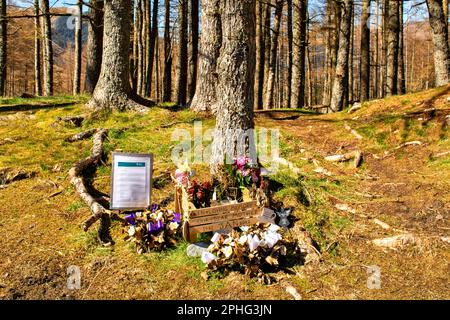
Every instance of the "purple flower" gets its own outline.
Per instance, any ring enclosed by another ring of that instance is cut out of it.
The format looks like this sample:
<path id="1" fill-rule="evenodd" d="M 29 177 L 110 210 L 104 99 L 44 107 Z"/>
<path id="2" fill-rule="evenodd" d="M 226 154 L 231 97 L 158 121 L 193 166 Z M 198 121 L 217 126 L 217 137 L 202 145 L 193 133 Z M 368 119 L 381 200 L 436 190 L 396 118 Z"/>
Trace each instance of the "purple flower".
<path id="1" fill-rule="evenodd" d="M 181 223 L 179 222 L 181 222 L 182 215 L 178 213 L 174 213 L 174 217 L 171 222 Z"/>
<path id="2" fill-rule="evenodd" d="M 153 204 L 152 207 L 151 211 L 154 212 L 159 209 L 159 205 L 157 204 Z"/>
<path id="3" fill-rule="evenodd" d="M 131 225 L 135 226 L 136 224 L 136 214 L 134 213 L 130 214 L 125 216 L 125 220 Z"/>
<path id="4" fill-rule="evenodd" d="M 250 170 L 246 169 L 247 170 L 243 170 L 242 173 L 243 177 L 246 177 L 250 174 Z"/>
<path id="5" fill-rule="evenodd" d="M 239 170 L 243 170 L 243 169 L 248 162 L 248 158 L 244 156 L 237 158 L 236 163 L 237 166 Z"/>
<path id="6" fill-rule="evenodd" d="M 254 171 L 252 173 L 252 180 L 255 184 L 256 183 L 259 181 L 259 177 L 257 173 Z"/>
<path id="7" fill-rule="evenodd" d="M 147 228 L 149 233 L 151 234 L 155 234 L 159 232 L 163 229 L 164 229 L 164 223 L 161 221 L 157 221 L 154 225 L 152 222 L 148 223 Z"/>

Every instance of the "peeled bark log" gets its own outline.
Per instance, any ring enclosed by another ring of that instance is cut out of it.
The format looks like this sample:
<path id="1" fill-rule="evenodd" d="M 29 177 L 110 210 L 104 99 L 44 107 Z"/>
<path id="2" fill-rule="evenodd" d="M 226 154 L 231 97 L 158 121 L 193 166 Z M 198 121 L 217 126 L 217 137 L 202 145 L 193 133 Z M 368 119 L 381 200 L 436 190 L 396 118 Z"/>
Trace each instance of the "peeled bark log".
<path id="1" fill-rule="evenodd" d="M 335 74 L 333 83 L 332 96 L 330 106 L 331 110 L 335 112 L 342 110 L 347 103 L 345 100 L 345 91 L 348 90 L 348 83 L 345 82 L 346 78 L 346 74 L 348 67 L 348 59 L 350 47 L 351 22 L 353 6 L 353 0 L 343 0 L 341 9 L 342 11 L 342 16 L 339 35 L 339 44 L 338 55 Z"/>
<path id="2" fill-rule="evenodd" d="M 95 87 L 99 78 L 101 70 L 103 41 L 103 14 L 104 0 L 95 0 L 90 3 L 89 15 L 90 19 L 88 25 L 88 36 L 86 54 L 86 73 L 84 89 L 86 93 L 93 93 Z"/>
<path id="3" fill-rule="evenodd" d="M 105 27 L 103 46 L 102 65 L 100 77 L 88 106 L 89 107 L 96 110 L 106 109 L 119 110 L 134 110 L 144 112 L 147 108 L 131 100 L 131 89 L 129 79 L 129 61 L 130 39 L 130 27 L 131 13 L 130 9 L 131 4 L 131 0 L 112 0 L 105 2 L 104 21 L 104 29 Z"/>
<path id="4" fill-rule="evenodd" d="M 213 173 L 217 173 L 224 161 L 231 162 L 232 158 L 245 155 L 256 157 L 254 140 L 252 134 L 246 137 L 245 133 L 254 128 L 253 115 L 253 97 L 255 60 L 255 0 L 229 0 L 221 2 L 223 42 L 217 67 L 218 78 L 217 89 L 218 107 L 216 113 L 216 124 L 212 149 L 211 167 Z"/>
<path id="5" fill-rule="evenodd" d="M 217 100 L 216 89 L 216 85 L 218 81 L 217 65 L 217 61 L 219 57 L 222 44 L 222 27 L 220 11 L 221 0 L 204 0 L 202 3 L 202 33 L 199 57 L 199 74 L 196 92 L 190 108 L 194 111 L 213 111 Z"/>
<path id="6" fill-rule="evenodd" d="M 450 53 L 448 41 L 448 33 L 447 22 L 444 17 L 444 12 L 442 4 L 442 0 L 426 0 L 429 14 L 429 19 L 432 31 L 432 37 L 434 48 L 434 60 L 435 78 L 436 86 L 442 86 L 448 84 L 450 81 Z"/>

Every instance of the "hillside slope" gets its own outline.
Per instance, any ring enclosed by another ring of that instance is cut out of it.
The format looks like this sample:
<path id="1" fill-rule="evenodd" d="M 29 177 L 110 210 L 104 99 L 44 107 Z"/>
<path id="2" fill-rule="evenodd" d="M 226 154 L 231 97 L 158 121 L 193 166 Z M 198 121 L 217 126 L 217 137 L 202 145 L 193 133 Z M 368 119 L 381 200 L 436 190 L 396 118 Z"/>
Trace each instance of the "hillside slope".
<path id="1" fill-rule="evenodd" d="M 282 185 L 276 196 L 295 208 L 296 226 L 292 232 L 304 228 L 310 233 L 320 251 L 320 260 L 303 266 L 295 266 L 281 274 L 307 299 L 449 299 L 450 250 L 448 241 L 450 226 L 450 141 L 449 137 L 450 87 L 365 103 L 359 111 L 318 116 L 296 111 L 283 118 L 272 114 L 257 114 L 257 127 L 280 129 L 281 157 L 300 170 L 295 174 L 283 165 L 273 179 Z M 21 169 L 34 174 L 31 178 L 13 182 L 0 189 L 0 298 L 13 299 L 292 299 L 282 285 L 265 286 L 234 273 L 224 278 L 201 279 L 202 263 L 185 255 L 186 243 L 170 251 L 137 256 L 131 244 L 122 241 L 121 226 L 113 224 L 114 247 L 103 248 L 96 241 L 96 229 L 85 234 L 79 226 L 90 213 L 69 183 L 67 173 L 72 165 L 90 152 L 91 142 L 66 143 L 65 138 L 86 129 L 101 127 L 112 129 L 106 150 L 117 150 L 155 153 L 155 174 L 176 169 L 170 160 L 171 148 L 178 142 L 170 142 L 174 128 L 193 131 L 193 121 L 202 121 L 203 130 L 213 127 L 215 120 L 183 110 L 178 111 L 166 106 L 155 107 L 146 115 L 122 113 L 86 121 L 81 129 L 55 122 L 56 118 L 84 113 L 82 104 L 59 108 L 42 108 L 16 113 L 12 107 L 6 112 L 0 110 L 0 168 Z M 351 162 L 338 163 L 326 161 L 325 157 L 360 150 L 364 156 L 360 168 L 355 168 Z M 410 244 L 394 249 L 376 247 L 371 240 L 407 234 Z M 79 266 L 82 274 L 82 289 L 73 291 L 66 289 L 66 269 L 73 264 Z M 94 184 L 97 189 L 109 193 L 110 165 L 98 169 Z M 367 286 L 369 265 L 379 267 L 381 274 L 381 289 L 371 289 Z M 173 185 L 166 184 L 154 191 L 154 202 L 173 198 Z M 197 165 L 198 176 L 206 175 L 207 165 Z"/>

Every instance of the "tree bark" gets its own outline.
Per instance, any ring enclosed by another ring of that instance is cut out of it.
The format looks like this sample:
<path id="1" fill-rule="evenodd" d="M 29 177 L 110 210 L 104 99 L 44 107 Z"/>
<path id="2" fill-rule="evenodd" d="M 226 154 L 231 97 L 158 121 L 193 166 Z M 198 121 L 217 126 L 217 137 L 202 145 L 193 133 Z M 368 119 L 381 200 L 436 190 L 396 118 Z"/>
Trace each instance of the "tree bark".
<path id="1" fill-rule="evenodd" d="M 245 133 L 254 128 L 253 115 L 253 98 L 255 59 L 255 0 L 229 0 L 221 2 L 223 41 L 217 67 L 218 73 L 217 93 L 218 103 L 215 132 L 212 147 L 211 168 L 213 173 L 218 173 L 225 160 L 229 164 L 234 157 L 247 155 L 254 159 L 256 156 L 254 140 L 252 134 L 246 137 Z"/>
<path id="2" fill-rule="evenodd" d="M 190 11 L 190 17 L 191 15 L 190 24 L 191 40 L 189 60 L 189 73 L 188 94 L 188 98 L 190 102 L 191 102 L 195 95 L 197 83 L 198 63 L 198 54 L 199 32 L 199 0 L 191 0 L 190 3 L 191 10 Z"/>
<path id="3" fill-rule="evenodd" d="M 272 6 L 271 1 L 273 0 L 269 0 L 265 2 L 264 22 L 263 25 L 264 25 L 263 30 L 264 34 L 265 50 L 265 56 L 264 75 L 263 102 L 262 106 L 266 110 L 268 102 L 264 99 L 266 95 L 268 86 L 267 85 L 267 80 L 269 77 L 269 70 L 271 50 L 271 24 Z"/>
<path id="4" fill-rule="evenodd" d="M 41 69 L 41 34 L 40 27 L 41 29 L 39 15 L 40 13 L 39 0 L 34 0 L 34 10 L 35 16 L 34 21 L 35 25 L 34 46 L 34 91 L 36 96 L 42 96 Z"/>
<path id="5" fill-rule="evenodd" d="M 129 62 L 130 42 L 131 0 L 111 0 L 104 3 L 104 38 L 103 45 L 102 64 L 100 76 L 92 97 L 88 104 L 89 107 L 98 110 L 104 109 L 121 110 L 129 109 L 139 111 L 144 111 L 148 109 L 131 100 L 131 89 L 129 79 Z"/>
<path id="6" fill-rule="evenodd" d="M 362 3 L 361 26 L 361 56 L 360 79 L 360 101 L 363 102 L 369 99 L 370 91 L 370 4 L 371 0 L 363 0 Z"/>
<path id="7" fill-rule="evenodd" d="M 42 9 L 44 16 L 43 26 L 44 30 L 44 44 L 45 48 L 44 53 L 45 75 L 44 80 L 45 78 L 45 82 L 44 91 L 46 96 L 50 96 L 53 95 L 53 51 L 52 40 L 51 19 L 49 7 L 49 0 L 41 0 Z"/>
<path id="8" fill-rule="evenodd" d="M 264 4 L 262 0 L 257 0 L 256 7 L 256 15 L 257 19 L 256 30 L 256 68 L 255 72 L 254 107 L 255 110 L 262 109 L 263 105 L 263 99 L 264 77 L 265 55 L 265 49 L 264 16 L 265 9 Z"/>
<path id="9" fill-rule="evenodd" d="M 187 101 L 187 91 L 188 69 L 188 4 L 187 0 L 179 0 L 178 29 L 178 35 L 179 47 L 177 69 L 177 104 L 181 106 L 185 106 Z"/>
<path id="10" fill-rule="evenodd" d="M 219 56 L 222 44 L 222 26 L 220 10 L 221 0 L 203 0 L 202 5 L 202 33 L 199 60 L 199 74 L 196 92 L 190 108 L 194 111 L 210 111 L 214 112 L 215 106 L 217 102 L 216 87 L 218 81 L 217 66 Z"/>
<path id="11" fill-rule="evenodd" d="M 283 5 L 283 0 L 275 0 L 275 12 L 273 32 L 271 48 L 269 67 L 269 72 L 267 82 L 266 103 L 265 108 L 270 109 L 274 107 L 274 93 L 276 70 L 277 57 L 278 47 L 278 41 L 280 30 L 281 21 Z"/>
<path id="12" fill-rule="evenodd" d="M 304 93 L 305 95 L 305 83 L 306 65 L 305 61 L 307 26 L 307 0 L 294 0 L 293 4 L 294 16 L 294 25 L 293 36 L 294 40 L 293 45 L 293 64 L 292 87 L 293 88 L 292 95 L 292 107 L 297 108 L 303 108 L 305 104 Z"/>
<path id="13" fill-rule="evenodd" d="M 0 0 L 0 13 L 1 17 L 0 24 L 0 95 L 5 97 L 6 93 L 6 89 L 7 69 L 7 20 L 6 16 L 7 12 L 7 0 Z"/>
<path id="14" fill-rule="evenodd" d="M 137 62 L 137 85 L 136 90 L 137 94 L 142 96 L 144 92 L 144 77 L 145 79 L 144 70 L 144 48 L 143 43 L 145 40 L 143 39 L 144 21 L 144 17 L 142 8 L 142 4 L 144 0 L 137 0 L 137 7 L 136 11 L 137 17 L 137 59 L 136 64 Z"/>
<path id="15" fill-rule="evenodd" d="M 172 97 L 172 63 L 173 59 L 172 54 L 172 49 L 170 29 L 170 0 L 165 0 L 165 13 L 164 36 L 164 67 L 163 90 L 163 102 L 170 102 Z"/>
<path id="16" fill-rule="evenodd" d="M 404 53 L 404 44 L 403 11 L 403 2 L 399 4 L 399 40 L 398 63 L 398 90 L 399 94 L 405 94 L 406 92 L 405 68 Z"/>
<path id="17" fill-rule="evenodd" d="M 330 106 L 331 110 L 335 112 L 342 110 L 347 103 L 345 100 L 345 91 L 348 90 L 348 83 L 345 83 L 346 72 L 348 71 L 348 61 L 350 46 L 351 23 L 353 4 L 353 0 L 344 0 L 341 4 L 341 20 L 339 32 L 339 44 L 336 68 L 333 84 L 331 101 Z"/>
<path id="18" fill-rule="evenodd" d="M 150 96 L 152 93 L 152 84 L 154 64 L 155 51 L 156 43 L 156 39 L 158 36 L 158 12 L 159 0 L 153 0 L 152 13 L 152 17 L 151 30 L 149 42 L 148 61 L 148 67 L 146 85 L 146 96 Z"/>
<path id="19" fill-rule="evenodd" d="M 100 74 L 102 59 L 103 37 L 103 14 L 104 0 L 95 0 L 90 3 L 89 13 L 90 19 L 88 25 L 88 36 L 86 54 L 86 73 L 84 90 L 88 93 L 92 93 L 97 83 Z"/>
<path id="20" fill-rule="evenodd" d="M 387 51 L 386 84 L 386 95 L 391 96 L 397 94 L 398 84 L 398 61 L 399 39 L 399 15 L 398 2 L 393 0 L 386 0 L 388 14 L 387 27 Z"/>
<path id="21" fill-rule="evenodd" d="M 448 84 L 450 81 L 450 54 L 448 40 L 448 33 L 447 24 L 444 17 L 444 12 L 442 4 L 442 0 L 426 0 L 429 14 L 429 19 L 432 31 L 432 37 L 434 48 L 434 60 L 435 78 L 436 86 L 442 86 Z"/>
<path id="22" fill-rule="evenodd" d="M 293 65 L 293 0 L 287 0 L 287 26 L 288 48 L 288 59 L 287 82 L 287 108 L 292 108 L 292 87 Z"/>
<path id="23" fill-rule="evenodd" d="M 82 43 L 82 18 L 83 2 L 78 0 L 78 10 L 75 25 L 75 48 L 74 52 L 75 60 L 74 67 L 73 94 L 75 95 L 80 94 L 81 82 L 81 77 Z"/>

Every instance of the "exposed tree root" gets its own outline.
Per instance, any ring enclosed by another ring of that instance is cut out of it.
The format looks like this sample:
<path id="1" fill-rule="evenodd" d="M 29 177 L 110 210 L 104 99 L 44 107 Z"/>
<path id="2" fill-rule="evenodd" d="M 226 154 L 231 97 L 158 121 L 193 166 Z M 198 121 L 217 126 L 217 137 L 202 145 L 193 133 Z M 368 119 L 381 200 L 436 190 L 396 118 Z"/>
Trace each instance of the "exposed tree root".
<path id="1" fill-rule="evenodd" d="M 17 181 L 32 178 L 37 174 L 34 172 L 28 172 L 21 169 L 5 168 L 1 169 L 0 170 L 0 185 L 4 186 L 10 183 Z"/>
<path id="2" fill-rule="evenodd" d="M 85 181 L 85 176 L 88 169 L 96 168 L 101 162 L 104 156 L 103 143 L 108 133 L 108 129 L 95 129 L 96 131 L 93 138 L 93 148 L 90 156 L 81 160 L 70 169 L 69 174 L 72 183 L 82 199 L 89 207 L 91 209 L 92 215 L 89 219 L 84 222 L 83 227 L 84 231 L 87 231 L 96 221 L 101 219 L 101 223 L 98 236 L 100 241 L 104 244 L 112 244 L 112 240 L 109 234 L 110 219 L 111 221 L 110 211 L 101 205 L 89 192 L 89 187 Z"/>
<path id="3" fill-rule="evenodd" d="M 99 129 L 92 129 L 76 134 L 65 139 L 66 142 L 74 142 L 84 140 L 90 138 L 96 133 L 97 133 Z"/>
<path id="4" fill-rule="evenodd" d="M 376 246 L 395 250 L 403 247 L 407 245 L 414 245 L 420 243 L 420 239 L 418 237 L 411 233 L 407 233 L 399 235 L 398 235 L 391 237 L 372 240 L 372 243 Z"/>
<path id="5" fill-rule="evenodd" d="M 340 155 L 336 155 L 325 157 L 325 160 L 331 162 L 345 162 L 354 159 L 354 164 L 355 168 L 359 167 L 361 163 L 362 159 L 362 153 L 359 151 L 354 151 L 344 154 Z"/>
<path id="6" fill-rule="evenodd" d="M 83 116 L 68 116 L 63 118 L 59 117 L 57 118 L 56 123 L 62 122 L 70 124 L 76 127 L 81 127 L 82 124 L 85 119 L 85 117 Z"/>
<path id="7" fill-rule="evenodd" d="M 94 97 L 86 104 L 87 108 L 91 109 L 95 111 L 109 110 L 132 111 L 140 113 L 144 113 L 148 112 L 149 108 L 154 105 L 154 102 L 145 99 L 137 96 L 131 98 L 125 97 L 117 97 L 112 101 L 101 101 L 94 98 Z"/>

